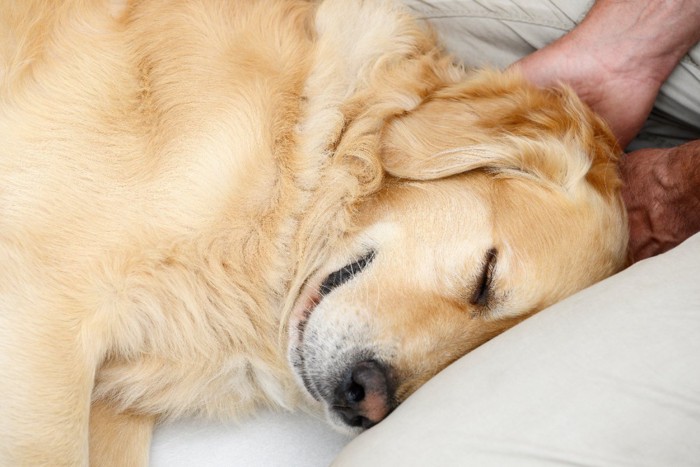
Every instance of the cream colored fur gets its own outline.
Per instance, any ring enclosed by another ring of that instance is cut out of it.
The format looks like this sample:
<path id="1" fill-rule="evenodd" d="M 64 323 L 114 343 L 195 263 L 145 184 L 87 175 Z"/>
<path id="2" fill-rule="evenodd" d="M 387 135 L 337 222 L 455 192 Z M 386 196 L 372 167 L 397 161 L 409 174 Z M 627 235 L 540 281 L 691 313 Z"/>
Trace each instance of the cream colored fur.
<path id="1" fill-rule="evenodd" d="M 146 464 L 150 434 L 155 421 L 185 415 L 236 417 L 262 406 L 296 408 L 309 402 L 287 360 L 288 345 L 294 348 L 303 288 L 350 259 L 362 242 L 395 243 L 365 280 L 387 285 L 406 301 L 406 291 L 394 278 L 405 254 L 416 266 L 401 273 L 406 288 L 429 283 L 437 290 L 419 300 L 423 314 L 439 307 L 444 316 L 438 325 L 421 327 L 418 311 L 397 317 L 346 313 L 327 320 L 352 329 L 351 316 L 378 321 L 366 326 L 381 331 L 372 345 L 386 343 L 386 358 L 395 358 L 403 376 L 400 400 L 451 361 L 529 314 L 621 268 L 625 245 L 625 221 L 614 167 L 617 151 L 608 129 L 567 90 L 537 91 L 513 76 L 492 72 L 467 74 L 442 53 L 432 34 L 391 2 L 330 0 L 188 1 L 0 0 L 0 394 L 0 465 L 98 465 Z M 506 251 L 501 281 L 511 294 L 500 308 L 477 314 L 447 290 L 459 281 L 460 273 L 473 276 L 482 251 L 464 250 L 465 264 L 457 265 L 448 245 L 460 231 L 480 248 L 498 238 Z M 488 219 L 489 232 L 474 228 L 466 204 Z M 338 306 L 356 307 L 362 300 L 348 288 Z M 439 341 L 455 344 L 437 358 L 425 358 Z M 418 257 L 443 258 L 420 273 Z M 432 277 L 451 264 L 448 282 Z M 398 343 L 390 337 L 405 332 L 416 339 Z M 363 299 L 384 303 L 364 285 Z M 478 173 L 436 180 L 478 169 Z"/>

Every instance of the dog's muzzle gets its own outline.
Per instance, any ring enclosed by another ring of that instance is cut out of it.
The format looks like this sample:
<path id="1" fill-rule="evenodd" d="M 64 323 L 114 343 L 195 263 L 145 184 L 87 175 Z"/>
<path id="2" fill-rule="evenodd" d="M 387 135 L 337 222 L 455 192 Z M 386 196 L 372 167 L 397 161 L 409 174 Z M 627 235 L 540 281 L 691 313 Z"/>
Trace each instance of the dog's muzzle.
<path id="1" fill-rule="evenodd" d="M 352 427 L 360 427 L 367 429 L 383 420 L 396 406 L 394 397 L 395 385 L 391 372 L 387 366 L 375 360 L 364 360 L 356 363 L 348 368 L 344 373 L 333 394 L 332 410 L 339 415 L 342 421 Z"/>

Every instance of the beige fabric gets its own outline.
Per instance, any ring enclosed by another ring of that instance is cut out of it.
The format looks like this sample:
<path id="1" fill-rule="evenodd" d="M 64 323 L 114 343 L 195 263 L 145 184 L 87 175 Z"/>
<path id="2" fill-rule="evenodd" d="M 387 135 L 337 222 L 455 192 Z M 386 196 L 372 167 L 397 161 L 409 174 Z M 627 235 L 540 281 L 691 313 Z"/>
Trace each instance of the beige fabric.
<path id="1" fill-rule="evenodd" d="M 435 27 L 450 50 L 469 67 L 489 65 L 504 68 L 515 61 L 555 40 L 567 32 L 583 19 L 593 2 L 577 0 L 403 0 L 408 7 Z M 663 87 L 657 100 L 654 112 L 640 135 L 629 149 L 649 146 L 660 147 L 677 145 L 687 141 L 700 138 L 700 43 L 685 57 Z"/>

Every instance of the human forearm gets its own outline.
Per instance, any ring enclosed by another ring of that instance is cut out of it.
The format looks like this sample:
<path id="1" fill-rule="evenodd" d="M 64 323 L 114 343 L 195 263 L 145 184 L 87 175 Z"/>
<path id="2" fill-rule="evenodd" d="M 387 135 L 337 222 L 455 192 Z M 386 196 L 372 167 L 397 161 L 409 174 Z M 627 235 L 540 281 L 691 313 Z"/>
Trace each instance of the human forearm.
<path id="1" fill-rule="evenodd" d="M 638 73 L 643 73 L 660 82 L 665 80 L 682 57 L 692 46 L 700 40 L 700 0 L 597 0 L 581 24 L 570 33 L 574 39 L 590 47 L 587 52 L 603 57 L 610 66 L 616 62 L 618 67 L 627 67 Z"/>
<path id="2" fill-rule="evenodd" d="M 540 86 L 550 86 L 562 82 L 572 87 L 582 99 L 606 120 L 623 148 L 634 137 L 648 116 L 660 87 L 687 50 L 700 40 L 700 0 L 598 0 L 581 24 L 555 42 L 520 61 L 517 65 L 529 80 Z"/>

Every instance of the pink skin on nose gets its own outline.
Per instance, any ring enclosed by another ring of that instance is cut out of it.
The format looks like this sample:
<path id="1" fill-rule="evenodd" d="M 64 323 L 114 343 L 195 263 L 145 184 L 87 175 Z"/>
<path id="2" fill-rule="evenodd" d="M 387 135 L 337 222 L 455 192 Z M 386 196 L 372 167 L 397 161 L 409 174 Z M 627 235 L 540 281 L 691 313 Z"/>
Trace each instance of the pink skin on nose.
<path id="1" fill-rule="evenodd" d="M 353 380 L 364 388 L 364 397 L 358 404 L 358 413 L 373 422 L 377 423 L 385 418 L 390 412 L 387 389 L 387 379 L 385 373 L 379 370 L 375 363 L 363 362 L 356 367 L 353 373 Z"/>
<path id="2" fill-rule="evenodd" d="M 377 423 L 382 420 L 388 415 L 389 409 L 385 395 L 375 392 L 370 392 L 365 394 L 365 398 L 360 405 L 361 410 L 360 414 L 375 423 Z"/>

